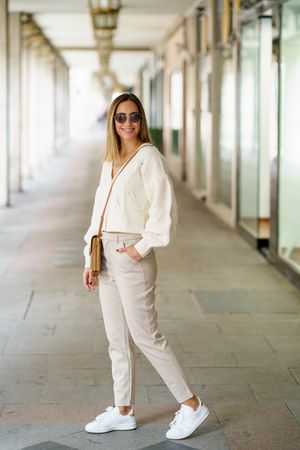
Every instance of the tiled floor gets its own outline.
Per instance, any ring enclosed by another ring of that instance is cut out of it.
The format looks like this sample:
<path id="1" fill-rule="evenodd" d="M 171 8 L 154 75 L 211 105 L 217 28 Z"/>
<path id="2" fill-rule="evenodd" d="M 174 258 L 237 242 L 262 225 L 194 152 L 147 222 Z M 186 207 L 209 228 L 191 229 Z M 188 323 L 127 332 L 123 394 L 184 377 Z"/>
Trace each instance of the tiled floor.
<path id="1" fill-rule="evenodd" d="M 163 382 L 143 356 L 137 351 L 137 394 L 136 413 L 139 427 L 136 431 L 111 433 L 104 435 L 87 435 L 83 430 L 85 423 L 112 402 L 112 387 L 107 345 L 97 294 L 84 292 L 81 284 L 83 235 L 89 224 L 93 197 L 100 173 L 101 140 L 92 133 L 51 161 L 26 188 L 24 193 L 14 196 L 12 208 L 0 210 L 0 450 L 36 449 L 121 450 L 183 450 L 189 448 L 208 450 L 295 450 L 300 448 L 300 293 L 236 233 L 222 224 L 180 186 L 176 186 L 180 215 L 177 239 L 170 247 L 157 252 L 160 270 L 157 293 L 157 304 L 162 332 L 167 335 L 197 392 L 210 409 L 209 417 L 193 436 L 182 442 L 167 442 L 164 435 L 177 406 Z"/>

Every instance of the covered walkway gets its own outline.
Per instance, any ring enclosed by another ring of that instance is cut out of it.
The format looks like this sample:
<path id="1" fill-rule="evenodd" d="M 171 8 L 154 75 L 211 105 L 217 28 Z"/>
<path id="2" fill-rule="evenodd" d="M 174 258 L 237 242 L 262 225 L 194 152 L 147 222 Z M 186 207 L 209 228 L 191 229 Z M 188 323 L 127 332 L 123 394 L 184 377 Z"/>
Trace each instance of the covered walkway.
<path id="1" fill-rule="evenodd" d="M 210 410 L 210 416 L 191 438 L 180 442 L 165 442 L 165 432 L 177 406 L 160 378 L 137 351 L 137 408 L 138 430 L 129 432 L 116 432 L 98 436 L 86 435 L 84 424 L 112 402 L 111 378 L 106 339 L 96 293 L 86 293 L 81 284 L 83 235 L 89 223 L 93 197 L 100 173 L 99 154 L 100 143 L 97 130 L 52 159 L 33 181 L 28 182 L 25 193 L 15 195 L 12 208 L 0 210 L 1 280 L 0 331 L 0 450 L 36 449 L 121 450 L 154 449 L 183 450 L 189 448 L 208 450 L 251 450 L 255 449 L 284 450 L 300 449 L 300 297 L 298 291 L 235 232 L 221 222 L 187 192 L 181 184 L 176 185 L 180 216 L 177 239 L 169 248 L 157 252 L 160 270 L 157 293 L 157 307 L 160 317 L 161 331 L 169 337 L 195 388 Z"/>

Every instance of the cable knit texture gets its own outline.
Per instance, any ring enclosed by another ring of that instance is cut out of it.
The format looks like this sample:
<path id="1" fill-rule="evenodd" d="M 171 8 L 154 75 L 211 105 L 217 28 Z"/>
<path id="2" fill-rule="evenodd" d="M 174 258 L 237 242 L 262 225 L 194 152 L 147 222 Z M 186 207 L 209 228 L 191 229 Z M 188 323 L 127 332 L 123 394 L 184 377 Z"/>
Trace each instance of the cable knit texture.
<path id="1" fill-rule="evenodd" d="M 168 174 L 165 158 L 156 147 L 150 144 L 141 148 L 116 179 L 109 200 L 105 215 L 102 231 L 113 232 L 140 233 L 143 238 L 134 246 L 143 258 L 155 247 L 167 246 L 170 240 L 175 233 L 177 222 L 177 207 L 172 183 Z M 87 244 L 84 249 L 85 267 L 89 267 L 90 262 L 89 249 L 91 237 L 98 232 L 100 219 L 112 180 L 112 162 L 104 162 L 102 169 L 99 185 L 96 192 L 90 227 L 83 238 Z"/>

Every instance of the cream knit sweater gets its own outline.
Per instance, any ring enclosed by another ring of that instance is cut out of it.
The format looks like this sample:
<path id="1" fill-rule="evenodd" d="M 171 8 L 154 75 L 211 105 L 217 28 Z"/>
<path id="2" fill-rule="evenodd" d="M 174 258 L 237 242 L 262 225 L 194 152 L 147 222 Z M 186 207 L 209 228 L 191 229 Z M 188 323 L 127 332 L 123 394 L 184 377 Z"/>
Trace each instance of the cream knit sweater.
<path id="1" fill-rule="evenodd" d="M 177 222 L 177 207 L 172 184 L 166 166 L 166 161 L 157 148 L 150 144 L 141 148 L 120 174 L 114 183 L 105 214 L 102 231 L 113 232 L 140 233 L 143 238 L 134 246 L 143 258 L 154 248 L 168 245 L 171 235 L 175 233 Z M 91 237 L 98 232 L 101 215 L 112 180 L 112 162 L 104 162 L 102 169 L 99 185 L 96 192 L 90 227 L 83 238 L 87 244 L 84 249 L 85 267 L 89 267 L 89 248 Z"/>

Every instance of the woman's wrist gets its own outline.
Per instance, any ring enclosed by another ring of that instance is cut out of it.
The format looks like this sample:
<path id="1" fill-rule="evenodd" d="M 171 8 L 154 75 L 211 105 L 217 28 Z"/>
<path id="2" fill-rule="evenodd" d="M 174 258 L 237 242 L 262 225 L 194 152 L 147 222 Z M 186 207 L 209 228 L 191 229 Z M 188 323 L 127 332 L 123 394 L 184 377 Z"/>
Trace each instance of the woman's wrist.
<path id="1" fill-rule="evenodd" d="M 135 250 L 144 258 L 146 256 L 151 252 L 152 248 L 153 247 L 149 247 L 148 243 L 146 242 L 144 238 L 141 239 L 141 240 L 134 245 Z"/>

